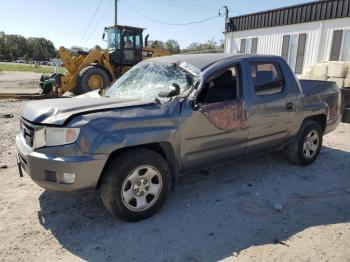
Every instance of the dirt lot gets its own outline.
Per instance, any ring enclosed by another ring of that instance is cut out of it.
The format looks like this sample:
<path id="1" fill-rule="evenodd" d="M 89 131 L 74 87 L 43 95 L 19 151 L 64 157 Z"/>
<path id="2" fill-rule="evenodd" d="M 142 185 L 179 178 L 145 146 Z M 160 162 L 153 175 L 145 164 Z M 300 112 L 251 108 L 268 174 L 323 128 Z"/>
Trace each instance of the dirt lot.
<path id="1" fill-rule="evenodd" d="M 13 119 L 0 118 L 0 165 L 8 165 L 6 169 L 0 169 L 0 261 L 79 261 L 83 260 L 98 261 L 260 261 L 350 261 L 350 125 L 342 125 L 333 133 L 325 137 L 324 146 L 319 158 L 312 166 L 300 167 L 288 164 L 284 154 L 276 153 L 253 159 L 236 162 L 195 173 L 181 179 L 177 191 L 171 194 L 163 209 L 155 217 L 136 223 L 127 223 L 112 219 L 106 212 L 98 198 L 86 195 L 70 195 L 45 191 L 33 183 L 28 176 L 19 178 L 15 162 L 14 139 L 18 129 L 19 112 L 22 102 L 1 101 L 0 112 L 15 114 Z M 280 211 L 274 210 L 278 205 L 282 205 Z"/>
<path id="2" fill-rule="evenodd" d="M 40 73 L 26 72 L 18 72 L 0 71 L 0 94 L 3 93 L 38 93 L 39 91 L 39 81 L 40 77 L 42 74 Z"/>

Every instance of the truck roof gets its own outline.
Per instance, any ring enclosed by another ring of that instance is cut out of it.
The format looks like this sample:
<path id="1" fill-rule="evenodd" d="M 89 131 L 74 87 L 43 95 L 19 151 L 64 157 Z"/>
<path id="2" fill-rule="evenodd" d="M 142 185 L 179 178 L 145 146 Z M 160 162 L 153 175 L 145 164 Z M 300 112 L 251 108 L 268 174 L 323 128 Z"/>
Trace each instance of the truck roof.
<path id="1" fill-rule="evenodd" d="M 262 57 L 271 57 L 273 56 L 246 54 L 236 54 L 216 53 L 207 53 L 203 54 L 183 54 L 168 56 L 167 56 L 152 58 L 145 61 L 151 61 L 163 63 L 179 63 L 186 62 L 196 67 L 202 71 L 211 65 L 217 62 L 228 59 L 232 60 L 233 59 L 237 59 L 243 57 L 257 57 L 255 56 Z"/>

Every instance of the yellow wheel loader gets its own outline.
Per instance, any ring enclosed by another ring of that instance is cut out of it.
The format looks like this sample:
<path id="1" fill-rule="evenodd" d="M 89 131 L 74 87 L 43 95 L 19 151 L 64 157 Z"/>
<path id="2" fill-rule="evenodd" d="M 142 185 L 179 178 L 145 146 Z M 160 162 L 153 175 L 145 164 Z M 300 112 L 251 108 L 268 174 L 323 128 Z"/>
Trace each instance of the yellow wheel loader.
<path id="1" fill-rule="evenodd" d="M 40 85 L 43 94 L 47 94 L 55 92 L 57 95 L 61 95 L 68 91 L 77 94 L 82 94 L 93 90 L 106 88 L 112 84 L 119 77 L 133 66 L 143 60 L 148 58 L 162 56 L 171 55 L 166 51 L 150 47 L 149 48 L 147 42 L 148 36 L 147 34 L 143 45 L 143 28 L 117 25 L 110 27 L 106 27 L 103 34 L 103 40 L 107 41 L 107 50 L 95 49 L 89 52 L 69 50 L 63 47 L 59 47 L 59 54 L 62 61 L 63 65 L 67 71 L 65 75 L 59 74 L 54 74 L 50 76 L 43 75 L 40 80 Z"/>

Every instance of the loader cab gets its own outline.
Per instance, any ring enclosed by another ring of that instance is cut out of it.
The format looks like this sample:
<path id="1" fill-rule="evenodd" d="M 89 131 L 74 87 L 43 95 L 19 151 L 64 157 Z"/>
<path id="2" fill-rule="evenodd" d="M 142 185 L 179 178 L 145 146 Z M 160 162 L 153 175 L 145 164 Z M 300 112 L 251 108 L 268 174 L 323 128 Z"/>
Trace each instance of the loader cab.
<path id="1" fill-rule="evenodd" d="M 136 64 L 142 60 L 142 53 L 143 43 L 142 34 L 144 29 L 135 27 L 125 26 L 116 25 L 111 27 L 105 28 L 103 36 L 103 40 L 107 40 L 107 45 L 110 55 L 110 62 L 114 67 L 123 66 L 132 66 Z"/>

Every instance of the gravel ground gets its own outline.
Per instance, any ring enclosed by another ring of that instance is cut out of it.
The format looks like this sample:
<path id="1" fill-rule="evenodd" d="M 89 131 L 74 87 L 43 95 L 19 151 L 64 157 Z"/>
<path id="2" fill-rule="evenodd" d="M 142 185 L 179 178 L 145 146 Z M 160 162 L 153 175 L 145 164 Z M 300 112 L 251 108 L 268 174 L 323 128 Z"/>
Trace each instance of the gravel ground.
<path id="1" fill-rule="evenodd" d="M 14 140 L 17 133 L 20 108 L 23 102 L 0 100 L 0 114 L 12 113 L 15 118 L 0 118 L 0 166 L 7 164 L 7 168 L 0 168 L 0 261 L 79 261 L 83 260 L 100 261 L 278 261 L 350 261 L 350 125 L 341 124 L 336 131 L 326 136 L 324 140 L 324 146 L 318 160 L 313 165 L 301 167 L 288 164 L 284 154 L 276 153 L 207 169 L 182 178 L 177 191 L 171 194 L 163 209 L 153 217 L 137 223 L 127 223 L 112 219 L 105 210 L 97 197 L 90 195 L 72 195 L 45 191 L 31 181 L 29 177 L 19 178 L 15 162 L 15 151 Z"/>
<path id="2" fill-rule="evenodd" d="M 40 73 L 26 72 L 18 72 L 0 71 L 0 94 L 3 93 L 38 93 L 40 89 L 39 88 L 39 83 L 40 77 L 42 74 Z"/>

